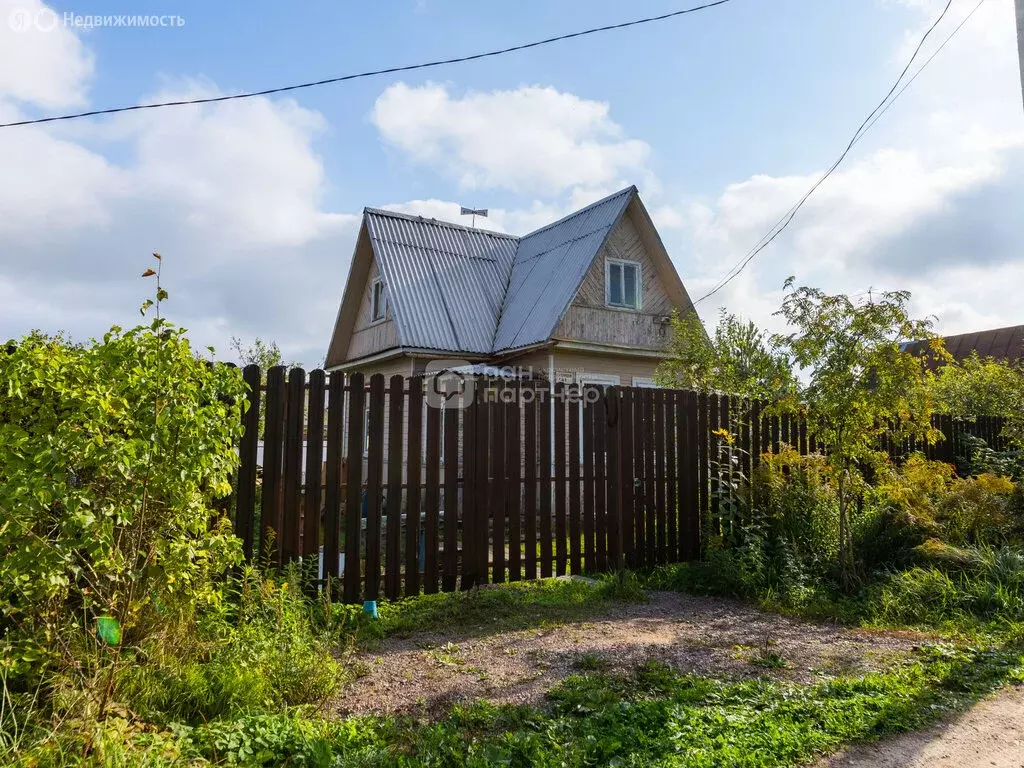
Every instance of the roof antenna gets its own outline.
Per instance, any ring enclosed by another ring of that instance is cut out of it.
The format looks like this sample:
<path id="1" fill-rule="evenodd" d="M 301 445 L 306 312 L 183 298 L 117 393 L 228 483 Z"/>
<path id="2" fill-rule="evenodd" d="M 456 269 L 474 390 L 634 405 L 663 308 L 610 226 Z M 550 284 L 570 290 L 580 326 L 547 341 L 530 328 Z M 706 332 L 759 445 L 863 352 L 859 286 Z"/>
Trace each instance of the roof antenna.
<path id="1" fill-rule="evenodd" d="M 488 209 L 475 209 L 462 206 L 460 215 L 464 216 L 467 215 L 472 215 L 472 227 L 475 228 L 475 216 L 488 217 Z"/>

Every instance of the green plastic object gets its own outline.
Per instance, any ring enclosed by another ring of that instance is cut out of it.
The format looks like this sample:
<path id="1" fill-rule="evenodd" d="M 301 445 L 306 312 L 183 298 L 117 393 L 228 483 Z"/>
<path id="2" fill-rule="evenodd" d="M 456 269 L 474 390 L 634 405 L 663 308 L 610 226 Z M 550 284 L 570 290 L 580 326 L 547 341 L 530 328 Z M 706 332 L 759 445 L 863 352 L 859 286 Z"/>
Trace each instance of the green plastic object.
<path id="1" fill-rule="evenodd" d="M 121 640 L 121 628 L 116 618 L 109 616 L 100 616 L 96 618 L 97 628 L 97 634 L 107 645 L 114 646 L 119 644 Z"/>

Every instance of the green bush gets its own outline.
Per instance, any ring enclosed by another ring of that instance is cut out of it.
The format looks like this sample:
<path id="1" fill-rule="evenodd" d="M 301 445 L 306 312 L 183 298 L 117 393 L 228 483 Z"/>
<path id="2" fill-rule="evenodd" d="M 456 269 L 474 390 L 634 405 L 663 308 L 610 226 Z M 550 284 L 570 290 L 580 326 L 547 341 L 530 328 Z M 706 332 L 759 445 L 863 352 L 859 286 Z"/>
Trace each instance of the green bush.
<path id="1" fill-rule="evenodd" d="M 119 687 L 122 701 L 133 711 L 156 723 L 178 722 L 197 723 L 246 711 L 280 711 L 291 705 L 321 705 L 345 680 L 344 668 L 336 661 L 333 651 L 339 646 L 339 636 L 317 620 L 308 599 L 301 594 L 296 581 L 261 577 L 254 569 L 245 569 L 223 614 L 207 617 L 184 642 L 161 637 L 147 642 L 133 663 L 122 668 Z"/>
<path id="2" fill-rule="evenodd" d="M 86 686 L 109 654 L 101 647 L 137 644 L 150 634 L 189 622 L 195 612 L 222 600 L 217 576 L 240 560 L 240 549 L 227 520 L 215 513 L 215 502 L 230 490 L 228 476 L 238 461 L 232 446 L 239 435 L 244 385 L 238 370 L 209 364 L 195 354 L 183 332 L 158 319 L 148 326 L 125 331 L 115 327 L 100 340 L 80 346 L 36 333 L 0 352 L 0 648 L 0 667 L 12 682 L 30 686 L 47 670 L 67 670 Z M 97 635 L 99 617 L 107 617 L 104 643 Z"/>

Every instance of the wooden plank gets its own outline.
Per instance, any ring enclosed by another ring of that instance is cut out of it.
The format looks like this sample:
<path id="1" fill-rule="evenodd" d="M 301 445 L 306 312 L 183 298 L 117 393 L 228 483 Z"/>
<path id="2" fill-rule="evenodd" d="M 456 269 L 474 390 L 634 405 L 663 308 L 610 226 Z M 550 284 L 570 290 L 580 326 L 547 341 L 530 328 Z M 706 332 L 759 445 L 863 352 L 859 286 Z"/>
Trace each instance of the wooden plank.
<path id="1" fill-rule="evenodd" d="M 663 563 L 667 561 L 667 520 L 666 497 L 666 469 L 667 447 L 665 442 L 667 414 L 665 404 L 665 392 L 659 389 L 652 391 L 654 414 L 654 443 L 653 458 L 654 506 L 656 530 L 656 563 Z"/>
<path id="2" fill-rule="evenodd" d="M 594 480 L 594 524 L 595 550 L 594 567 L 600 572 L 608 567 L 607 521 L 608 509 L 606 493 L 607 489 L 606 434 L 608 429 L 607 418 L 607 404 L 606 391 L 602 388 L 598 388 L 598 399 L 591 407 L 591 418 L 594 454 L 593 460 Z"/>
<path id="3" fill-rule="evenodd" d="M 538 406 L 536 389 L 531 383 L 523 387 L 523 392 L 527 394 L 523 403 L 524 419 L 523 466 L 524 470 L 525 568 L 524 577 L 531 580 L 537 577 L 537 410 Z"/>
<path id="4" fill-rule="evenodd" d="M 287 389 L 284 457 L 283 461 L 284 489 L 283 518 L 281 537 L 281 554 L 283 563 L 291 562 L 299 556 L 300 522 L 300 510 L 302 491 L 303 418 L 305 407 L 305 371 L 299 367 L 290 370 Z"/>
<path id="5" fill-rule="evenodd" d="M 444 411 L 444 465 L 443 469 L 444 485 L 444 568 L 442 580 L 442 590 L 453 591 L 457 588 L 459 565 L 459 512 L 458 492 L 459 470 L 459 410 L 455 407 L 447 407 Z"/>
<path id="6" fill-rule="evenodd" d="M 720 439 L 712 434 L 716 430 L 720 429 L 721 419 L 719 397 L 716 393 L 711 393 L 708 398 L 709 454 L 709 519 L 712 534 L 718 536 L 725 535 L 720 516 L 720 504 L 722 472 L 721 461 Z"/>
<path id="7" fill-rule="evenodd" d="M 666 561 L 671 562 L 678 562 L 679 544 L 678 526 L 679 516 L 679 485 L 682 476 L 679 454 L 680 431 L 682 407 L 681 392 L 677 390 L 666 391 L 666 466 L 667 542 Z"/>
<path id="8" fill-rule="evenodd" d="M 243 379 L 248 389 L 246 409 L 242 417 L 243 434 L 240 443 L 240 464 L 237 477 L 238 488 L 236 498 L 234 528 L 236 534 L 242 542 L 244 556 L 248 561 L 252 561 L 254 553 L 258 448 L 260 439 L 259 428 L 261 401 L 261 372 L 259 366 L 249 365 L 243 369 Z"/>
<path id="9" fill-rule="evenodd" d="M 740 433 L 739 437 L 740 453 L 740 462 L 745 483 L 749 485 L 752 480 L 753 469 L 755 465 L 754 458 L 755 453 L 752 440 L 752 423 L 754 416 L 754 401 L 743 397 L 739 402 Z"/>
<path id="10" fill-rule="evenodd" d="M 683 503 L 685 510 L 682 539 L 681 554 L 684 561 L 696 559 L 700 554 L 700 527 L 703 513 L 701 483 L 707 479 L 702 471 L 699 426 L 699 398 L 695 392 L 685 392 L 685 437 L 681 444 L 681 460 L 686 472 L 686 490 Z"/>
<path id="11" fill-rule="evenodd" d="M 425 594 L 435 594 L 438 590 L 440 543 L 440 457 L 442 409 L 431 405 L 426 410 L 426 460 L 424 468 L 425 481 L 424 498 L 424 541 L 423 590 Z"/>
<path id="12" fill-rule="evenodd" d="M 506 443 L 505 436 L 507 409 L 503 399 L 504 395 L 504 382 L 497 380 L 495 387 L 495 398 L 491 406 L 492 423 L 491 428 L 491 453 L 492 469 L 491 494 L 489 508 L 492 517 L 491 536 L 492 582 L 498 584 L 506 582 L 506 560 L 505 537 L 506 509 Z"/>
<path id="13" fill-rule="evenodd" d="M 375 600 L 379 599 L 381 560 L 381 524 L 382 520 L 384 439 L 385 390 L 386 382 L 382 373 L 371 375 L 370 382 L 368 428 L 366 511 L 366 550 L 364 600 Z"/>
<path id="14" fill-rule="evenodd" d="M 590 396 L 600 391 L 593 387 L 582 387 L 580 392 L 582 404 L 582 441 L 581 445 L 582 477 L 582 493 L 583 567 L 586 572 L 594 572 L 596 560 L 595 535 L 595 472 L 594 449 L 594 415 L 596 408 Z"/>
<path id="15" fill-rule="evenodd" d="M 474 583 L 487 583 L 490 566 L 490 494 L 491 490 L 490 481 L 492 463 L 490 434 L 493 417 L 492 409 L 485 396 L 487 391 L 481 390 L 477 399 L 474 451 L 476 455 L 473 462 L 476 478 L 475 496 L 476 500 L 475 519 L 473 526 L 473 537 L 469 542 L 469 550 L 471 554 L 469 566 L 472 570 Z M 478 388 L 487 383 L 483 377 L 478 382 Z M 468 565 L 464 561 L 464 569 Z"/>
<path id="16" fill-rule="evenodd" d="M 284 417 L 286 390 L 284 365 L 269 368 L 267 375 L 267 404 L 265 421 L 263 479 L 261 502 L 261 517 L 260 556 L 265 556 L 269 566 L 273 567 L 281 564 L 280 518 L 282 513 L 283 485 L 282 469 L 284 433 Z"/>
<path id="17" fill-rule="evenodd" d="M 462 494 L 463 501 L 462 520 L 462 563 L 460 585 L 461 590 L 468 590 L 478 583 L 478 576 L 481 572 L 480 559 L 477 555 L 479 545 L 479 530 L 482 508 L 486 506 L 486 496 L 482 494 L 478 481 L 478 456 L 481 444 L 477 424 L 478 413 L 481 407 L 481 398 L 477 396 L 477 387 L 475 383 L 472 389 L 465 392 L 464 410 L 462 418 L 462 438 L 463 452 L 462 475 L 463 479 Z M 485 484 L 482 491 L 486 491 Z"/>
<path id="18" fill-rule="evenodd" d="M 710 447 L 709 432 L 711 428 L 710 423 L 710 395 L 701 392 L 698 396 L 696 439 L 698 458 L 698 512 L 697 516 L 703 524 L 710 512 Z"/>
<path id="19" fill-rule="evenodd" d="M 571 574 L 577 575 L 581 573 L 582 568 L 581 481 L 581 466 L 582 456 L 580 411 L 582 407 L 582 399 L 578 397 L 571 397 L 566 404 L 568 419 L 568 516 L 569 538 L 569 558 L 568 569 Z M 573 391 L 578 395 L 581 388 L 577 384 Z"/>
<path id="20" fill-rule="evenodd" d="M 549 578 L 552 574 L 553 555 L 552 532 L 552 496 L 553 492 L 552 479 L 552 418 L 553 400 L 550 390 L 542 393 L 546 396 L 538 404 L 539 427 L 538 429 L 540 472 L 541 481 L 539 486 L 540 506 L 540 564 L 541 578 Z"/>
<path id="21" fill-rule="evenodd" d="M 604 390 L 605 412 L 605 446 L 607 450 L 606 463 L 606 502 L 607 568 L 618 571 L 625 567 L 626 561 L 624 550 L 624 532 L 626 528 L 623 511 L 622 474 L 622 446 L 629 441 L 622 439 L 622 428 L 623 410 L 621 401 L 622 391 L 617 387 L 610 387 Z"/>
<path id="22" fill-rule="evenodd" d="M 353 373 L 348 380 L 348 439 L 346 455 L 345 528 L 345 560 L 343 593 L 345 602 L 354 603 L 359 602 L 361 587 L 362 548 L 361 543 L 364 502 L 362 487 L 363 481 L 363 462 L 366 443 L 365 422 L 367 411 L 365 381 L 363 373 Z"/>
<path id="23" fill-rule="evenodd" d="M 400 374 L 395 374 L 390 378 L 388 390 L 388 405 L 389 413 L 388 430 L 386 511 L 387 517 L 385 539 L 385 596 L 391 600 L 397 600 L 401 593 L 401 523 L 403 492 L 403 441 L 405 404 L 404 377 Z"/>
<path id="24" fill-rule="evenodd" d="M 420 531 L 422 491 L 421 479 L 422 472 L 423 406 L 423 377 L 415 376 L 408 380 L 408 440 L 406 464 L 407 480 L 406 509 L 405 564 L 405 584 L 404 591 L 406 596 L 418 595 L 420 590 Z"/>
<path id="25" fill-rule="evenodd" d="M 325 375 L 324 370 L 315 370 L 309 373 L 304 490 L 304 508 L 301 552 L 303 556 L 319 556 L 322 500 L 322 479 L 324 453 Z"/>
<path id="26" fill-rule="evenodd" d="M 634 419 L 636 398 L 636 390 L 629 388 L 623 388 L 619 391 L 618 418 L 618 464 L 617 485 L 619 504 L 619 534 L 621 538 L 622 553 L 626 567 L 635 567 L 642 562 L 643 537 L 642 528 L 637 536 L 638 526 L 642 526 L 642 517 L 637 508 L 635 458 L 642 459 L 642 451 L 638 457 L 634 457 L 636 436 L 640 435 L 640 430 L 636 428 Z"/>
<path id="27" fill-rule="evenodd" d="M 510 581 L 519 581 L 522 577 L 522 493 L 520 448 L 522 444 L 521 425 L 521 388 L 518 381 L 507 384 L 509 396 L 506 408 L 506 472 L 507 476 L 506 489 L 506 518 L 508 526 L 508 540 L 509 552 L 508 565 Z"/>
<path id="28" fill-rule="evenodd" d="M 344 423 L 345 379 L 343 372 L 335 372 L 330 374 L 328 386 L 328 403 L 327 407 L 325 500 L 324 521 L 324 553 L 323 578 L 331 582 L 338 580 L 340 573 L 340 532 L 342 508 L 343 454 Z M 331 598 L 335 596 L 332 589 Z"/>
<path id="29" fill-rule="evenodd" d="M 556 383 L 554 405 L 554 468 L 553 472 L 554 484 L 555 514 L 556 575 L 561 576 L 567 573 L 568 548 L 567 531 L 566 486 L 567 476 L 566 472 L 567 454 L 565 384 Z"/>
<path id="30" fill-rule="evenodd" d="M 642 422 L 640 410 L 636 410 L 636 420 L 633 425 L 642 424 L 642 433 L 639 439 L 643 446 L 643 465 L 637 464 L 637 472 L 643 477 L 642 501 L 645 541 L 644 549 L 645 565 L 653 567 L 657 562 L 656 481 L 655 477 L 656 461 L 654 390 L 647 388 L 638 389 L 639 401 L 642 407 Z"/>

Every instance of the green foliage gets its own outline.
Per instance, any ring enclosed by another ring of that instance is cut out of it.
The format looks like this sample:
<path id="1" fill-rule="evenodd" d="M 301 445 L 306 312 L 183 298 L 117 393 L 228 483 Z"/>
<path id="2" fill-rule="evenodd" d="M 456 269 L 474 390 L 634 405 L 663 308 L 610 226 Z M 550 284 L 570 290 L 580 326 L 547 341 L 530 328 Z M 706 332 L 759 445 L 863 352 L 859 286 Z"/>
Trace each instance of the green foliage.
<path id="1" fill-rule="evenodd" d="M 249 567 L 234 581 L 225 611 L 205 618 L 189 638 L 151 638 L 122 670 L 119 688 L 122 701 L 149 721 L 197 723 L 246 711 L 282 711 L 289 706 L 322 704 L 346 680 L 346 672 L 335 659 L 333 651 L 343 645 L 339 633 L 316 619 L 315 611 L 300 591 L 298 579 L 281 580 L 262 576 Z"/>
<path id="2" fill-rule="evenodd" d="M 981 358 L 975 352 L 960 362 L 952 362 L 939 368 L 933 375 L 931 385 L 938 411 L 961 417 L 992 416 L 1002 416 L 1010 419 L 1005 431 L 1012 440 L 1024 447 L 1024 366 L 1018 361 L 1010 362 L 997 360 L 991 357 Z"/>
<path id="3" fill-rule="evenodd" d="M 265 376 L 266 372 L 269 368 L 277 366 L 296 367 L 302 367 L 299 363 L 292 361 L 286 362 L 280 349 L 276 342 L 272 340 L 266 342 L 257 336 L 251 344 L 247 345 L 238 337 L 231 337 L 230 347 L 236 354 L 241 365 L 258 365 Z"/>
<path id="4" fill-rule="evenodd" d="M 237 461 L 232 447 L 239 434 L 244 385 L 237 370 L 208 364 L 195 355 L 183 331 L 157 318 L 151 325 L 126 331 L 115 327 L 100 340 L 79 347 L 34 333 L 0 353 L 0 545 L 0 665 L 16 676 L 37 676 L 46 665 L 82 670 L 83 655 L 96 659 L 95 630 L 98 616 L 114 617 L 127 642 L 136 643 L 158 625 L 167 627 L 222 599 L 215 576 L 239 561 L 240 552 L 227 520 L 217 516 L 213 503 L 229 492 L 228 478 Z"/>
<path id="5" fill-rule="evenodd" d="M 770 336 L 756 327 L 753 322 L 743 322 L 735 316 L 722 311 L 713 335 L 710 339 L 696 313 L 674 314 L 671 323 L 671 336 L 666 357 L 657 370 L 656 379 L 662 386 L 688 388 L 703 391 L 714 390 L 773 401 L 795 394 L 797 387 L 790 360 L 775 344 Z"/>
<path id="6" fill-rule="evenodd" d="M 863 482 L 860 467 L 880 462 L 879 439 L 884 436 L 897 440 L 909 437 L 933 440 L 937 437 L 931 426 L 932 401 L 922 358 L 904 351 L 900 343 L 906 340 L 933 339 L 933 350 L 939 355 L 942 347 L 930 332 L 930 322 L 911 319 L 908 310 L 910 295 L 905 291 L 885 292 L 858 303 L 845 295 L 832 295 L 807 287 L 793 288 L 792 277 L 785 283 L 789 291 L 778 313 L 792 326 L 794 332 L 777 338 L 777 343 L 808 376 L 801 395 L 807 409 L 809 430 L 827 450 L 830 468 L 835 473 L 839 514 L 838 547 L 844 587 L 852 589 L 855 579 L 850 507 Z"/>

